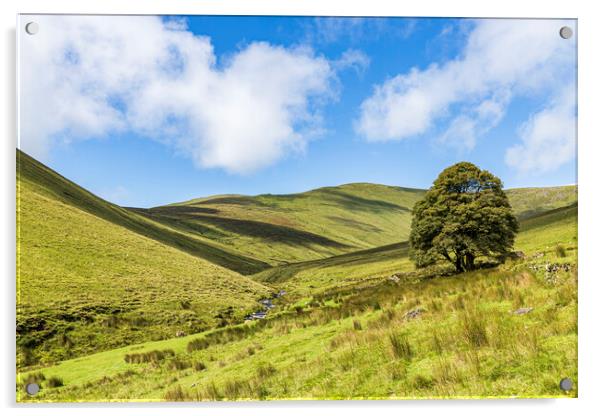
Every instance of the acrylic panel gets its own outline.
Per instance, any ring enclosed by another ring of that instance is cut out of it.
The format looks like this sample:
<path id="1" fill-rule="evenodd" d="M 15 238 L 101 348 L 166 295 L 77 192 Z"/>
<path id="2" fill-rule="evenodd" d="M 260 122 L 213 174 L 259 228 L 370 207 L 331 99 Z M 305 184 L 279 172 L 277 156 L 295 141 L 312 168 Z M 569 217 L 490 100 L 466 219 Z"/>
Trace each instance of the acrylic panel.
<path id="1" fill-rule="evenodd" d="M 190 401 L 577 397 L 577 239 L 576 116 L 577 20 L 369 17 L 19 15 L 17 29 L 18 68 L 16 394 L 18 402 Z"/>

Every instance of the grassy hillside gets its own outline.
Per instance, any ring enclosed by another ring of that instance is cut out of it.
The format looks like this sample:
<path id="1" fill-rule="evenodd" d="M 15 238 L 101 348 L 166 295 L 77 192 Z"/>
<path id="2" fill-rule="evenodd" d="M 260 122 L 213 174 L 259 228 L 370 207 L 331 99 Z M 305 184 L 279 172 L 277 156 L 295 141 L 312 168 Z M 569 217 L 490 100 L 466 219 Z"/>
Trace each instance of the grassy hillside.
<path id="1" fill-rule="evenodd" d="M 520 250 L 530 251 L 539 248 L 545 251 L 555 250 L 559 244 L 570 250 L 577 247 L 577 220 L 578 208 L 576 204 L 570 206 L 553 210 L 540 215 L 523 220 L 520 224 L 521 231 L 518 235 L 515 244 Z"/>
<path id="2" fill-rule="evenodd" d="M 514 247 L 527 256 L 494 269 L 450 276 L 435 268 L 417 272 L 408 256 L 407 238 L 413 204 L 422 197 L 424 191 L 369 184 L 351 184 L 292 195 L 218 196 L 150 209 L 122 208 L 100 199 L 19 151 L 17 167 L 17 263 L 17 351 L 19 400 L 200 400 L 241 399 L 533 396 L 561 396 L 557 384 L 563 376 L 577 381 L 577 212 L 575 187 L 509 190 L 508 194 L 522 225 Z M 265 320 L 239 324 L 247 313 L 259 309 L 257 301 L 278 289 L 287 290 Z M 40 382 L 43 391 L 34 398 L 23 394 L 23 382 Z M 513 313 L 520 308 L 528 308 L 524 314 Z"/>
<path id="3" fill-rule="evenodd" d="M 290 263 L 321 259 L 346 253 L 393 244 L 408 239 L 411 223 L 411 211 L 415 203 L 424 196 L 423 190 L 364 183 L 355 183 L 333 187 L 321 188 L 300 194 L 247 196 L 235 195 L 222 195 L 149 209 L 138 209 L 134 211 L 191 235 L 199 235 L 275 266 Z M 553 209 L 569 205 L 576 201 L 576 188 L 572 186 L 551 188 L 529 188 L 508 190 L 508 194 L 517 215 L 522 219 Z"/>
<path id="4" fill-rule="evenodd" d="M 252 276 L 254 280 L 274 286 L 299 296 L 306 296 L 330 290 L 339 290 L 350 285 L 363 284 L 386 277 L 399 272 L 408 272 L 414 270 L 414 265 L 408 257 L 409 248 L 407 242 L 403 242 L 328 258 L 275 267 Z"/>
<path id="5" fill-rule="evenodd" d="M 82 188 L 45 166 L 21 151 L 17 150 L 17 172 L 19 181 L 35 186 L 38 194 L 76 208 L 137 233 L 211 262 L 244 274 L 250 274 L 269 267 L 266 263 L 219 246 L 210 240 L 204 239 L 201 234 L 191 235 L 185 234 L 125 209 L 105 201 Z M 27 200 L 22 200 L 22 204 L 27 206 Z"/>
<path id="6" fill-rule="evenodd" d="M 17 242 L 17 326 L 18 366 L 24 366 L 39 362 L 50 362 L 141 341 L 173 337 L 177 331 L 191 332 L 206 329 L 224 321 L 241 318 L 247 312 L 257 308 L 256 301 L 270 291 L 265 286 L 192 254 L 202 255 L 217 263 L 226 262 L 255 270 L 259 264 L 209 246 L 101 200 L 20 152 L 17 167 Z"/>
<path id="7" fill-rule="evenodd" d="M 187 232 L 199 233 L 220 243 L 274 265 L 328 257 L 339 254 L 393 243 L 407 238 L 411 220 L 411 210 L 415 202 L 422 197 L 424 191 L 380 185 L 359 183 L 318 189 L 300 194 L 247 196 L 229 195 L 201 199 L 145 210 L 137 210 L 152 218 Z"/>
<path id="8" fill-rule="evenodd" d="M 522 188 L 510 189 L 506 191 L 515 213 L 520 220 L 524 219 L 552 210 L 572 205 L 577 202 L 577 188 L 574 184 L 569 186 L 533 188 Z"/>
<path id="9" fill-rule="evenodd" d="M 386 278 L 398 273 L 405 273 L 414 270 L 413 262 L 408 258 L 408 244 L 404 242 L 314 261 L 302 262 L 268 269 L 253 276 L 254 279 L 301 295 L 339 289 L 359 283 Z M 566 244 L 568 248 L 577 244 L 577 205 L 571 205 L 528 218 L 520 222 L 520 231 L 515 245 L 518 250 L 531 250 L 537 246 L 551 251 L 558 244 Z"/>
<path id="10" fill-rule="evenodd" d="M 524 223 L 516 247 L 525 251 L 526 258 L 508 263 L 498 268 L 439 278 L 415 278 L 412 274 L 400 273 L 401 280 L 396 283 L 384 278 L 371 280 L 368 285 L 334 290 L 293 303 L 285 296 L 267 320 L 215 330 L 187 337 L 147 343 L 100 353 L 22 375 L 20 382 L 37 380 L 42 384 L 42 392 L 34 398 L 25 395 L 19 386 L 19 400 L 132 400 L 309 399 L 464 397 L 576 397 L 577 388 L 565 394 L 557 388 L 560 378 L 569 377 L 578 385 L 577 364 L 577 273 L 576 206 L 540 216 Z M 364 256 L 332 258 L 330 268 L 348 268 L 361 260 L 370 265 L 376 253 L 367 250 Z M 403 244 L 382 251 L 403 250 Z M 527 311 L 518 315 L 519 307 Z"/>

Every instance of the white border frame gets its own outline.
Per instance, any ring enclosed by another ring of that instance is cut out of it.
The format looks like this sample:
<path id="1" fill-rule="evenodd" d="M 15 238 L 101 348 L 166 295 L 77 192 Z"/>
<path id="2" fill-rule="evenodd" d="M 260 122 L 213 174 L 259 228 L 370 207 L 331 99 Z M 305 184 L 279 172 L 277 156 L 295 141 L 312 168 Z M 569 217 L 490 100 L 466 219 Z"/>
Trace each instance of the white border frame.
<path id="1" fill-rule="evenodd" d="M 602 193 L 596 179 L 602 177 L 600 155 L 600 122 L 602 118 L 601 87 L 602 62 L 599 43 L 602 39 L 602 16 L 593 0 L 550 0 L 536 4 L 521 0 L 507 0 L 495 2 L 468 0 L 422 0 L 410 2 L 396 2 L 389 0 L 230 0 L 98 0 L 92 1 L 62 0 L 1 0 L 0 5 L 2 28 L 2 54 L 0 60 L 2 91 L 0 127 L 3 133 L 1 154 L 2 234 L 0 253 L 3 269 L 1 341 L 2 373 L 0 392 L 5 414 L 79 415 L 84 412 L 90 415 L 121 414 L 162 415 L 168 412 L 177 412 L 181 415 L 205 413 L 214 414 L 283 415 L 306 415 L 308 411 L 325 413 L 342 412 L 354 415 L 374 410 L 382 414 L 393 414 L 419 412 L 421 416 L 430 414 L 493 415 L 513 413 L 546 414 L 591 414 L 602 407 L 598 386 L 602 387 L 600 359 L 602 349 L 599 319 L 601 315 L 602 278 L 596 258 L 600 256 L 597 236 L 602 235 L 599 205 Z M 274 402 L 190 404 L 145 404 L 19 405 L 15 403 L 15 183 L 16 109 L 15 31 L 17 13 L 150 14 L 184 14 L 385 16 L 577 18 L 579 27 L 579 152 L 578 156 L 579 208 L 579 399 L 564 399 L 486 400 L 353 402 Z"/>

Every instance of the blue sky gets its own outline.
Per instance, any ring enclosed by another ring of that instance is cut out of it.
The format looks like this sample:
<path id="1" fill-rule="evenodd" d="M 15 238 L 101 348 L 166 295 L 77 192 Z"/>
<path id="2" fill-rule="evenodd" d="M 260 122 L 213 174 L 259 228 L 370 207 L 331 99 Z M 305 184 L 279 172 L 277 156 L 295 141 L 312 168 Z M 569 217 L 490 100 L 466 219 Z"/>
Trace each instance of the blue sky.
<path id="1" fill-rule="evenodd" d="M 41 16 L 39 35 L 21 37 L 20 148 L 94 193 L 121 205 L 149 207 L 214 194 L 295 193 L 319 187 L 354 182 L 369 182 L 426 189 L 444 167 L 462 160 L 471 161 L 501 177 L 506 187 L 547 186 L 576 183 L 575 124 L 575 39 L 561 40 L 557 30 L 563 25 L 576 26 L 572 21 L 489 20 L 382 18 L 363 19 L 267 17 L 180 17 L 176 18 Z"/>

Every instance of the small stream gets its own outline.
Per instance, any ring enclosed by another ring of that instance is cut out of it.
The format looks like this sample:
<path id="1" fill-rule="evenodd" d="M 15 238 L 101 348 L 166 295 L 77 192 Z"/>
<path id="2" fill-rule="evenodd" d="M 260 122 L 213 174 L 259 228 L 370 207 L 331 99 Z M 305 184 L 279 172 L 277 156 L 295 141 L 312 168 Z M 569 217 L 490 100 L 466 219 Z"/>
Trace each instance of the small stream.
<path id="1" fill-rule="evenodd" d="M 272 298 L 262 299 L 258 302 L 262 305 L 261 309 L 250 314 L 245 317 L 245 321 L 248 321 L 260 319 L 265 319 L 270 310 L 275 307 L 272 300 L 279 298 L 286 295 L 286 291 L 281 290 L 274 294 Z"/>

